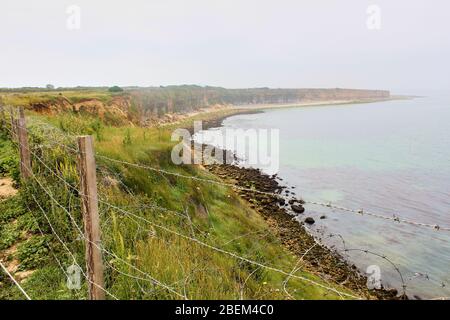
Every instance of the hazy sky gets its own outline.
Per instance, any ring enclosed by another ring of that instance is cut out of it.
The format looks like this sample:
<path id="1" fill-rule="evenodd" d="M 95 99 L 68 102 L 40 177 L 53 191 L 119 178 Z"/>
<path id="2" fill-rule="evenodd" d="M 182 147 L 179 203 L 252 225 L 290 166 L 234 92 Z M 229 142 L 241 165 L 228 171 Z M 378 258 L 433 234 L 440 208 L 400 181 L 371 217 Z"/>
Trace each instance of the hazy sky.
<path id="1" fill-rule="evenodd" d="M 57 86 L 93 85 L 141 85 L 194 84 L 230 87 L 337 87 L 390 89 L 398 93 L 421 93 L 432 89 L 447 90 L 450 86 L 450 3 L 446 0 L 327 0 L 145 0 L 111 1 L 58 0 L 50 1 L 1 0 L 0 21 L 1 38 L 0 57 L 0 87 L 43 86 L 49 82 Z M 369 5 L 377 5 L 381 10 L 379 29 L 368 29 Z M 80 29 L 71 30 L 67 25 L 76 26 L 76 12 L 67 13 L 67 8 L 75 4 L 81 9 Z"/>

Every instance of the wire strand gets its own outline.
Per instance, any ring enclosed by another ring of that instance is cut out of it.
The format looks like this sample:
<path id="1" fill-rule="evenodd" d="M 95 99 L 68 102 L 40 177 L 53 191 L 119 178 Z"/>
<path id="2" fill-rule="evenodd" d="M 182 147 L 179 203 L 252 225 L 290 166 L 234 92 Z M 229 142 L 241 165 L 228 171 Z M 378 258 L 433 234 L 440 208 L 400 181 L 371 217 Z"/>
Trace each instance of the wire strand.
<path id="1" fill-rule="evenodd" d="M 8 276 L 11 280 L 18 288 L 27 299 L 28 300 L 33 300 L 30 297 L 22 287 L 11 274 L 3 264 L 0 260 L 0 265 L 3 270 Z"/>
<path id="2" fill-rule="evenodd" d="M 244 187 L 238 186 L 234 184 L 193 176 L 186 175 L 152 167 L 146 165 L 136 164 L 125 161 L 115 159 L 96 153 L 96 157 L 109 161 L 152 171 L 181 178 L 194 180 L 202 182 L 224 186 L 243 191 L 255 193 L 278 198 L 289 199 L 290 197 L 282 194 L 272 193 Z M 310 201 L 302 199 L 306 204 L 316 205 L 341 211 L 356 214 L 363 217 L 364 215 L 395 222 L 403 223 L 411 225 L 431 228 L 435 230 L 439 230 L 450 231 L 450 227 L 442 226 L 435 224 L 429 224 L 405 219 L 398 216 L 394 215 L 392 217 L 374 213 L 366 210 L 360 209 L 357 210 L 340 206 L 334 205 L 331 203 L 326 203 L 314 201 Z"/>

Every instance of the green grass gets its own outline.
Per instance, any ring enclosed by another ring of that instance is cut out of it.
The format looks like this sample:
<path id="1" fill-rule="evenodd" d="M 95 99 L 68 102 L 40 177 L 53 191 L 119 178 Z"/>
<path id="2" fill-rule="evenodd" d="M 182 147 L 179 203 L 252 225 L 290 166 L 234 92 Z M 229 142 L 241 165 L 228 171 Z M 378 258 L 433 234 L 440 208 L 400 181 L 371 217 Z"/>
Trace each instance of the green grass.
<path id="1" fill-rule="evenodd" d="M 73 90 L 75 91 L 65 90 L 60 91 L 56 90 L 45 92 L 47 91 L 31 92 L 25 92 L 5 93 L 1 95 L 2 100 L 4 105 L 9 105 L 17 107 L 20 106 L 29 106 L 38 103 L 49 103 L 56 102 L 58 99 L 63 97 L 67 99 L 72 103 L 76 103 L 88 100 L 95 99 L 107 104 L 111 101 L 115 94 L 107 91 L 108 90 L 97 90 Z"/>
<path id="2" fill-rule="evenodd" d="M 191 299 L 286 299 L 291 296 L 296 299 L 338 299 L 338 295 L 292 277 L 287 287 L 290 296 L 285 293 L 282 284 L 286 276 L 221 253 L 157 227 L 158 225 L 263 264 L 290 272 L 299 259 L 286 250 L 264 220 L 250 208 L 229 188 L 170 176 L 97 158 L 99 198 L 136 215 L 128 215 L 100 202 L 102 237 L 104 247 L 117 255 L 119 259 L 105 254 L 105 286 L 120 299 L 179 299 L 180 297 L 150 281 L 147 274 Z M 74 254 L 79 264 L 84 267 L 84 246 L 65 210 L 82 226 L 79 198 L 77 194 L 78 180 L 75 155 L 59 146 L 43 147 L 45 143 L 58 137 L 54 132 L 50 133 L 35 127 L 31 139 L 34 152 L 44 159 L 45 163 L 66 180 L 69 186 L 64 184 L 37 161 L 33 161 L 33 172 L 65 209 L 57 206 L 33 180 L 23 184 L 17 196 L 0 203 L 0 230 L 5 233 L 3 248 L 18 244 L 16 256 L 23 270 L 37 270 L 22 284 L 33 299 L 86 299 L 86 284 L 79 290 L 68 290 L 65 284 L 65 277 L 56 259 L 66 268 L 74 262 L 56 238 L 32 196 L 36 197 L 41 207 L 51 220 L 53 227 Z M 142 164 L 178 173 L 212 179 L 216 178 L 197 166 L 175 166 L 169 159 L 174 142 L 169 140 L 174 126 L 158 128 L 116 127 L 108 126 L 89 117 L 64 114 L 54 117 L 42 119 L 71 134 L 92 134 L 96 138 L 95 147 L 98 154 L 119 160 Z M 10 160 L 15 150 L 4 133 L 0 138 L 0 151 L 10 155 L 0 162 L 0 168 L 4 167 L 6 173 L 17 171 L 17 161 Z M 6 279 L 0 278 L 0 299 L 23 299 L 18 290 Z M 310 273 L 301 270 L 295 274 L 326 284 L 321 279 Z M 154 205 L 174 211 L 180 214 L 154 209 Z M 65 144 L 71 139 L 61 138 Z"/>

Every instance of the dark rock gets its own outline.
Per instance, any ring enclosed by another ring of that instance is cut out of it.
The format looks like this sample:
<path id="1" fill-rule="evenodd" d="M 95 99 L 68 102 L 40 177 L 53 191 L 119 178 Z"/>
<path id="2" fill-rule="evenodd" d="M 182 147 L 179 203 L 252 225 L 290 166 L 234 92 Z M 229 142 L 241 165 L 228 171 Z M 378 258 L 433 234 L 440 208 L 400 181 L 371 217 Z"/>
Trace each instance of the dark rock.
<path id="1" fill-rule="evenodd" d="M 304 223 L 310 224 L 314 224 L 315 222 L 315 220 L 311 217 L 307 217 L 304 221 L 306 222 Z"/>
<path id="2" fill-rule="evenodd" d="M 299 213 L 300 214 L 305 212 L 305 208 L 299 205 L 291 205 L 292 210 L 296 213 Z"/>
<path id="3" fill-rule="evenodd" d="M 319 218 L 322 219 L 326 219 L 326 217 L 327 216 L 323 215 Z"/>

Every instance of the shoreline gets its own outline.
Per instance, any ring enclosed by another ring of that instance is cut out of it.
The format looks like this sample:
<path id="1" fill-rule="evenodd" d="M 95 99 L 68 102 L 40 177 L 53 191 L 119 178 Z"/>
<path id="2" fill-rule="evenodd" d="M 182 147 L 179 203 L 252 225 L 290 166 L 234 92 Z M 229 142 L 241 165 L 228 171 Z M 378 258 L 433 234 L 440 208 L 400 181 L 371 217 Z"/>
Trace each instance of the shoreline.
<path id="1" fill-rule="evenodd" d="M 166 127 L 176 125 L 181 125 L 185 122 L 197 117 L 203 121 L 203 130 L 220 127 L 223 120 L 234 115 L 264 112 L 264 110 L 310 107 L 338 106 L 373 103 L 387 101 L 403 100 L 417 98 L 413 96 L 392 96 L 388 98 L 379 98 L 375 99 L 371 98 L 365 99 L 337 100 L 330 100 L 308 101 L 292 103 L 257 104 L 239 105 L 216 105 L 193 112 L 184 114 L 175 114 L 166 115 L 166 118 L 160 120 L 155 124 L 162 127 Z M 213 118 L 202 119 L 202 117 L 206 117 L 210 116 Z M 191 127 L 190 125 L 187 129 L 192 133 Z"/>
<path id="2" fill-rule="evenodd" d="M 306 270 L 347 288 L 367 299 L 408 299 L 400 295 L 396 288 L 367 289 L 367 277 L 356 266 L 345 259 L 338 251 L 328 247 L 323 243 L 321 238 L 317 239 L 304 227 L 309 216 L 305 213 L 302 200 L 296 198 L 295 194 L 285 186 L 276 181 L 277 175 L 270 176 L 263 173 L 258 169 L 241 167 L 231 164 L 212 164 L 202 166 L 208 171 L 227 183 L 231 183 L 239 187 L 252 188 L 258 191 L 278 194 L 284 197 L 277 197 L 249 191 L 235 190 L 242 200 L 246 202 L 248 206 L 259 214 L 267 223 L 270 229 L 274 231 L 281 242 L 288 250 L 298 257 L 302 263 L 302 267 Z M 290 199 L 288 201 L 284 199 L 287 195 Z"/>
<path id="3" fill-rule="evenodd" d="M 329 100 L 311 101 L 299 102 L 295 103 L 265 104 L 258 104 L 240 105 L 234 106 L 232 107 L 238 109 L 251 110 L 281 109 L 287 108 L 306 107 L 334 106 L 343 105 L 359 104 L 374 103 L 379 102 L 400 100 L 411 99 L 416 98 L 412 96 L 392 96 L 385 98 L 373 98 L 361 99 L 339 100 Z"/>
<path id="4" fill-rule="evenodd" d="M 237 164 L 225 164 L 203 165 L 203 168 L 222 180 L 240 187 L 253 188 L 258 191 L 274 193 L 291 199 L 287 202 L 281 198 L 248 191 L 236 190 L 241 199 L 247 202 L 247 205 L 261 215 L 287 249 L 300 258 L 305 269 L 312 273 L 320 274 L 323 278 L 328 279 L 349 289 L 368 299 L 408 299 L 408 297 L 400 295 L 396 288 L 367 289 L 367 276 L 354 265 L 349 262 L 336 250 L 325 245 L 321 238 L 317 239 L 307 230 L 305 220 L 310 219 L 304 211 L 302 200 L 296 198 L 294 192 L 290 191 L 288 186 L 282 185 L 277 181 L 277 175 L 269 176 L 258 169 L 241 167 Z M 221 115 L 211 119 L 203 120 L 203 130 L 220 127 L 224 119 L 239 114 L 249 114 L 263 112 L 263 107 L 243 109 L 236 107 L 236 113 Z M 284 105 L 274 108 L 284 108 L 331 105 L 328 101 L 320 103 L 288 106 Z M 224 150 L 224 156 L 228 159 L 236 159 L 235 154 L 228 150 Z M 339 102 L 335 101 L 332 105 L 349 104 L 349 102 Z M 189 126 L 188 130 L 193 134 L 193 127 Z M 364 103 L 379 102 L 371 100 Z M 200 148 L 204 149 L 206 145 L 202 144 Z M 387 99 L 381 101 L 392 100 L 398 99 Z M 363 103 L 360 101 L 352 103 Z"/>

